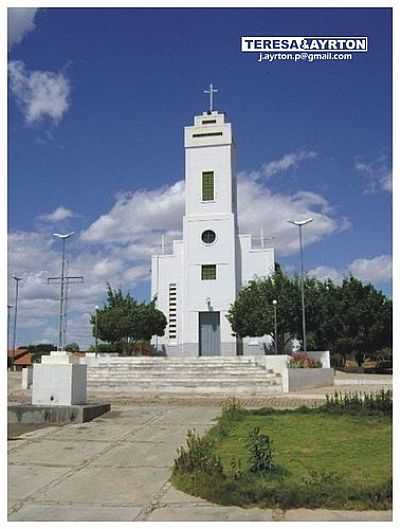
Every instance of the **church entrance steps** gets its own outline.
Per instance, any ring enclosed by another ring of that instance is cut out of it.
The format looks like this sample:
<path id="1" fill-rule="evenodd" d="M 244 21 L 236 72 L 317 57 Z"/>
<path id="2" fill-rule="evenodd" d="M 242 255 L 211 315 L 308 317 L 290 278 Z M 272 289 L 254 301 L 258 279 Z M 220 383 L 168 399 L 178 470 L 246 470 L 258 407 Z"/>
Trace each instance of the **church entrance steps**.
<path id="1" fill-rule="evenodd" d="M 187 394 L 192 396 L 199 395 L 224 395 L 226 398 L 234 396 L 253 397 L 263 397 L 274 394 L 281 394 L 283 389 L 279 386 L 262 387 L 248 386 L 234 386 L 230 385 L 225 387 L 221 386 L 201 386 L 193 384 L 184 386 L 172 387 L 169 385 L 161 386 L 147 385 L 149 386 L 127 388 L 119 386 L 109 386 L 93 387 L 93 392 L 101 391 L 104 396 L 107 393 L 115 393 L 119 396 L 126 397 L 149 394 L 183 395 Z"/>
<path id="2" fill-rule="evenodd" d="M 115 368 L 107 366 L 107 367 L 100 366 L 95 368 L 97 373 L 112 373 L 116 375 L 119 374 L 136 374 L 141 377 L 141 373 L 150 372 L 155 375 L 165 375 L 167 372 L 171 374 L 176 373 L 178 374 L 183 372 L 188 373 L 206 373 L 210 370 L 217 369 L 213 366 L 204 366 L 200 369 L 193 366 L 187 367 L 177 366 L 173 367 L 169 366 L 161 367 L 156 366 L 144 367 Z M 260 367 L 241 367 L 237 368 L 220 366 L 217 371 L 222 371 L 225 373 L 229 373 L 236 374 L 240 372 L 251 374 L 257 374 L 273 373 L 272 369 L 260 371 Z M 93 369 L 90 365 L 89 370 Z"/>
<path id="3" fill-rule="evenodd" d="M 131 365 L 137 366 L 144 365 L 192 365 L 200 366 L 204 364 L 217 365 L 257 365 L 255 359 L 249 359 L 243 360 L 239 357 L 215 357 L 200 357 L 188 359 L 155 357 L 146 357 L 143 359 L 139 357 L 119 357 L 119 359 L 112 358 L 111 360 L 98 359 L 97 364 L 106 366 L 113 365 L 124 365 L 122 366 Z"/>
<path id="4" fill-rule="evenodd" d="M 97 363 L 88 366 L 88 390 L 118 392 L 127 394 L 144 392 L 175 393 L 245 395 L 255 395 L 259 396 L 274 393 L 282 393 L 282 380 L 280 375 L 256 363 L 255 359 L 251 357 L 190 358 L 190 359 L 135 357 L 107 359 L 99 359 Z"/>

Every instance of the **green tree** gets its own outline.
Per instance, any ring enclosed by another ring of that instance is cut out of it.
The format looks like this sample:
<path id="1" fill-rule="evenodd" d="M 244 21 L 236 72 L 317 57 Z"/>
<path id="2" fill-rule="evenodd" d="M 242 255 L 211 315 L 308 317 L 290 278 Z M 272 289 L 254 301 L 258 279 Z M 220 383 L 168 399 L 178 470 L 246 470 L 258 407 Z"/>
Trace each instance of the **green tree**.
<path id="1" fill-rule="evenodd" d="M 338 307 L 339 315 L 338 341 L 335 349 L 345 357 L 350 353 L 355 353 L 360 366 L 365 357 L 374 355 L 376 351 L 385 347 L 390 347 L 392 342 L 392 302 L 381 291 L 377 291 L 372 284 L 365 284 L 353 277 L 344 279 L 341 289 Z"/>
<path id="2" fill-rule="evenodd" d="M 38 344 L 31 344 L 27 346 L 27 348 L 32 354 L 39 353 L 44 354 L 48 354 L 52 351 L 56 350 L 57 348 L 54 344 L 42 343 Z"/>
<path id="3" fill-rule="evenodd" d="M 71 342 L 65 346 L 65 350 L 71 352 L 79 352 L 80 350 L 79 344 L 75 342 Z"/>
<path id="4" fill-rule="evenodd" d="M 148 303 L 143 303 L 137 306 L 134 327 L 134 335 L 136 340 L 145 340 L 149 341 L 153 335 L 163 336 L 167 322 L 164 314 L 155 307 L 155 299 Z"/>
<path id="5" fill-rule="evenodd" d="M 139 340 L 150 340 L 152 335 L 163 336 L 167 322 L 166 318 L 162 312 L 155 308 L 155 299 L 148 303 L 138 303 L 128 292 L 125 296 L 121 290 L 113 290 L 108 283 L 107 290 L 107 301 L 103 308 L 96 311 L 96 313 L 91 315 L 91 323 L 93 326 L 93 335 L 102 340 L 121 348 L 124 353 L 130 353 L 133 343 Z"/>
<path id="6" fill-rule="evenodd" d="M 274 323 L 273 300 L 277 299 L 277 327 L 278 353 L 283 354 L 290 340 L 300 335 L 301 323 L 301 301 L 298 278 L 291 279 L 278 267 L 273 275 L 269 277 L 250 281 L 248 285 L 242 289 L 227 314 L 227 318 L 236 334 L 241 337 L 271 335 L 275 340 L 274 331 Z"/>
<path id="7" fill-rule="evenodd" d="M 364 358 L 377 356 L 381 350 L 392 346 L 392 302 L 381 292 L 377 290 L 370 284 L 365 284 L 353 277 L 344 279 L 341 285 L 336 285 L 330 280 L 322 282 L 314 278 L 305 278 L 304 282 L 307 326 L 307 341 L 310 349 L 329 349 L 333 355 L 339 354 L 343 365 L 350 354 L 354 354 L 361 365 Z M 282 355 L 290 339 L 302 337 L 300 284 L 298 277 L 289 278 L 277 267 L 274 275 L 268 278 L 254 280 L 241 290 L 235 302 L 231 307 L 227 317 L 231 324 L 233 331 L 242 337 L 253 336 L 274 335 L 273 309 L 272 300 L 277 299 L 278 352 Z"/>
<path id="8" fill-rule="evenodd" d="M 121 343 L 117 343 L 113 344 L 104 342 L 97 343 L 97 352 L 104 353 L 114 352 L 122 353 Z M 96 349 L 95 345 L 90 345 L 88 349 L 89 352 L 95 352 L 96 350 Z"/>

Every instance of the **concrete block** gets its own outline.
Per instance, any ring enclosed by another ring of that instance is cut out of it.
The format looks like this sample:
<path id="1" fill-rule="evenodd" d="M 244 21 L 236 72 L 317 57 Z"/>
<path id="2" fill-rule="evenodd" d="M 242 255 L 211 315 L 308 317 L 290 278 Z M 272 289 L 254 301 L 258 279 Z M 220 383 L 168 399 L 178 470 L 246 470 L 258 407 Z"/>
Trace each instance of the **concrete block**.
<path id="1" fill-rule="evenodd" d="M 35 364 L 33 371 L 33 381 L 32 404 L 37 405 L 62 405 L 83 404 L 87 402 L 87 365 L 75 364 Z"/>
<path id="2" fill-rule="evenodd" d="M 28 389 L 32 386 L 33 380 L 33 367 L 27 367 L 22 369 L 22 389 Z"/>
<path id="3" fill-rule="evenodd" d="M 42 364 L 70 364 L 79 363 L 79 358 L 67 351 L 51 351 L 49 355 L 43 355 L 41 361 Z"/>

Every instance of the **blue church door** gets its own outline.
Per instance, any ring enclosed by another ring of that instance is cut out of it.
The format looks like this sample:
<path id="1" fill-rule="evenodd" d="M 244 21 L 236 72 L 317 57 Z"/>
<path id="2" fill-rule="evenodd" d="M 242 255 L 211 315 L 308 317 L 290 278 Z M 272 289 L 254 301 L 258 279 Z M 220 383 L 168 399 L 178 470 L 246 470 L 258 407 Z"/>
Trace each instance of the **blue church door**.
<path id="1" fill-rule="evenodd" d="M 209 356 L 220 355 L 220 313 L 210 311 L 208 312 L 199 312 L 199 356 Z"/>

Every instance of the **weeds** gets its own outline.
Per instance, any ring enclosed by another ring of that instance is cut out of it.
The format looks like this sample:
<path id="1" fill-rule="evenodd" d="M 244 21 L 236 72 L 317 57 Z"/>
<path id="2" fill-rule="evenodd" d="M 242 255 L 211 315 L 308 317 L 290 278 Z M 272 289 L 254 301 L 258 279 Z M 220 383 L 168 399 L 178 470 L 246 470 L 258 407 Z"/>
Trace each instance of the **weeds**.
<path id="1" fill-rule="evenodd" d="M 227 436 L 232 426 L 233 422 L 240 421 L 248 412 L 243 407 L 240 401 L 234 397 L 227 400 L 222 404 L 222 413 L 218 423 L 212 430 L 217 439 L 222 439 Z"/>
<path id="2" fill-rule="evenodd" d="M 180 447 L 177 451 L 178 455 L 174 462 L 174 471 L 188 473 L 205 473 L 211 476 L 224 476 L 222 463 L 219 457 L 213 452 L 214 443 L 206 437 L 201 437 L 193 430 L 189 430 L 187 434 L 186 443 L 186 447 Z"/>
<path id="3" fill-rule="evenodd" d="M 347 413 L 363 415 L 377 415 L 392 416 L 392 390 L 381 390 L 380 392 L 374 393 L 341 393 L 335 392 L 334 395 L 326 395 L 326 402 L 323 408 L 327 411 L 333 413 Z"/>

